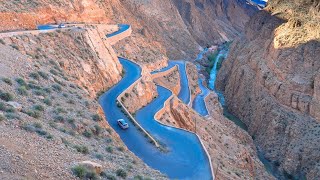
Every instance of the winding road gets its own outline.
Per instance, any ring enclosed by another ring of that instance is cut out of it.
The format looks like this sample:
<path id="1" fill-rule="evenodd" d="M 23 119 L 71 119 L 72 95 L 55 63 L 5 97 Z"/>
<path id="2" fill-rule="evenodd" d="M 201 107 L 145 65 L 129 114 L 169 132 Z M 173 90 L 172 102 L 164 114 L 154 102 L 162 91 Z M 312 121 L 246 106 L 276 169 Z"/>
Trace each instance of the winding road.
<path id="1" fill-rule="evenodd" d="M 145 162 L 149 166 L 160 171 L 165 174 L 171 179 L 202 179 L 200 180 L 214 179 L 209 158 L 200 140 L 196 134 L 180 129 L 164 125 L 158 122 L 154 117 L 157 112 L 164 107 L 164 103 L 171 95 L 171 91 L 161 86 L 157 86 L 158 97 L 146 106 L 136 112 L 136 119 L 142 128 L 146 130 L 150 134 L 164 147 L 166 151 L 162 151 L 147 139 L 144 134 L 140 132 L 121 110 L 116 101 L 118 96 L 124 91 L 133 83 L 141 77 L 141 67 L 135 63 L 126 59 L 118 57 L 125 71 L 123 78 L 115 85 L 99 97 L 99 102 L 103 109 L 107 120 L 109 124 L 119 135 L 130 151 L 131 151 Z M 170 61 L 167 69 L 177 65 L 181 76 L 181 90 L 178 96 L 187 105 L 190 101 L 190 91 L 186 72 L 185 61 Z M 130 128 L 126 130 L 121 129 L 116 122 L 120 118 L 125 119 L 128 123 Z M 119 31 L 105 36 L 110 37 L 120 34 L 128 29 L 130 25 L 119 25 Z M 55 28 L 51 26 L 44 25 L 38 26 L 39 30 L 45 30 Z M 167 70 L 163 68 L 161 71 Z"/>
<path id="2" fill-rule="evenodd" d="M 162 152 L 151 143 L 144 136 L 121 111 L 117 106 L 116 99 L 121 93 L 141 76 L 141 68 L 136 64 L 128 60 L 119 57 L 120 62 L 125 70 L 125 74 L 122 80 L 99 98 L 99 101 L 106 115 L 106 117 L 110 125 L 120 136 L 123 141 L 129 149 L 131 151 L 139 157 L 152 168 L 159 170 L 170 178 L 187 179 L 212 179 L 211 170 L 208 158 L 197 136 L 189 132 L 160 124 L 154 118 L 155 113 L 159 111 L 163 106 L 165 101 L 171 96 L 171 92 L 165 88 L 160 86 L 157 86 L 159 96 L 145 107 L 137 111 L 136 115 L 136 119 L 142 127 L 146 130 L 163 145 L 164 145 L 168 152 Z M 116 120 L 120 118 L 125 119 L 129 124 L 130 128 L 126 130 L 122 130 L 117 124 Z"/>
<path id="3" fill-rule="evenodd" d="M 186 62 L 181 60 L 172 60 L 168 61 L 168 66 L 163 68 L 162 69 L 151 72 L 151 74 L 155 74 L 157 73 L 166 71 L 170 69 L 175 66 L 179 66 L 178 67 L 180 78 L 180 84 L 181 88 L 179 94 L 178 93 L 178 98 L 186 104 L 190 104 L 189 103 L 191 100 L 190 90 L 189 87 L 188 78 L 186 72 Z"/>
<path id="4" fill-rule="evenodd" d="M 160 171 L 165 174 L 170 178 L 187 179 L 213 179 L 211 168 L 208 157 L 198 137 L 194 134 L 187 131 L 164 125 L 159 123 L 153 116 L 164 106 L 164 102 L 171 96 L 171 91 L 161 86 L 157 86 L 157 89 L 159 96 L 146 106 L 136 112 L 136 119 L 140 125 L 154 137 L 167 151 L 165 152 L 161 151 L 146 139 L 143 134 L 136 129 L 132 123 L 121 111 L 117 106 L 116 99 L 121 93 L 141 76 L 141 68 L 136 64 L 128 60 L 119 57 L 120 62 L 125 70 L 126 73 L 121 81 L 100 97 L 99 101 L 105 113 L 110 126 L 115 129 L 129 149 L 151 167 Z M 188 104 L 190 101 L 190 92 L 186 72 L 185 61 L 169 61 L 168 66 L 154 73 L 165 71 L 177 65 L 179 67 L 179 71 L 181 78 L 181 90 L 178 96 L 184 103 Z M 127 130 L 122 130 L 117 124 L 116 120 L 120 118 L 125 119 L 131 127 Z M 114 36 L 120 33 L 112 33 Z"/>
<path id="5" fill-rule="evenodd" d="M 203 84 L 204 80 L 200 77 L 199 76 L 198 83 L 201 90 L 201 93 L 196 96 L 193 102 L 193 106 L 192 104 L 193 109 L 197 112 L 202 116 L 206 116 L 208 115 L 208 111 L 206 106 L 205 99 L 209 94 L 210 92 Z"/>

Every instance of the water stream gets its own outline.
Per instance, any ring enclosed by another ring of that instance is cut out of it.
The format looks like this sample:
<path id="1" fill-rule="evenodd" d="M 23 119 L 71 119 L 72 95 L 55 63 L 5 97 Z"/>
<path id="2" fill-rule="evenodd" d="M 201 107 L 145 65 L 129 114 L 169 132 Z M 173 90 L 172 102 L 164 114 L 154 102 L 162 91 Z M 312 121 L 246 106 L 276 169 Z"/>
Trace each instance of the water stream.
<path id="1" fill-rule="evenodd" d="M 216 93 L 217 93 L 220 102 L 223 108 L 223 112 L 225 117 L 230 120 L 232 121 L 241 128 L 246 131 L 248 131 L 248 128 L 245 123 L 241 121 L 238 117 L 235 116 L 230 112 L 228 110 L 223 93 L 219 91 L 215 88 L 215 83 L 218 71 L 219 71 L 218 67 L 217 67 L 219 59 L 222 57 L 226 58 L 228 54 L 228 48 L 229 47 L 225 46 L 220 50 L 219 50 L 218 54 L 215 59 L 214 65 L 211 71 L 210 72 L 210 78 L 208 81 L 208 87 Z M 263 153 L 258 147 L 257 149 L 257 153 L 260 160 L 264 165 L 265 169 L 271 174 L 276 177 L 279 177 L 277 169 L 274 164 L 265 158 Z"/>

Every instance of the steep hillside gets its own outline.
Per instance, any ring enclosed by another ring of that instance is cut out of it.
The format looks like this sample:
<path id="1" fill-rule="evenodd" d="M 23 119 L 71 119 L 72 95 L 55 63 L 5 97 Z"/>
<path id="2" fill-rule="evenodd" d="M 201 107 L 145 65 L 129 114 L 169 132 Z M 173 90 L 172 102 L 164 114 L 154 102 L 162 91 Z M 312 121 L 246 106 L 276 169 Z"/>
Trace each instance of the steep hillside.
<path id="1" fill-rule="evenodd" d="M 285 178 L 296 178 L 319 179 L 320 175 L 320 158 L 319 154 L 320 150 L 320 100 L 319 96 L 320 90 L 320 63 L 319 59 L 320 45 L 320 2 L 311 0 L 297 0 L 293 1 L 273 0 L 268 2 L 267 8 L 251 18 L 245 30 L 245 35 L 239 38 L 232 44 L 228 58 L 224 61 L 216 82 L 217 87 L 224 92 L 229 110 L 244 121 L 249 128 L 249 133 L 255 138 L 255 142 L 263 151 L 266 157 L 279 167 Z"/>
<path id="2" fill-rule="evenodd" d="M 148 55 L 148 62 L 164 59 L 163 55 L 167 55 L 170 59 L 193 58 L 201 46 L 205 46 L 209 44 L 222 42 L 230 40 L 236 37 L 242 30 L 245 23 L 256 10 L 253 6 L 248 6 L 244 0 L 221 0 L 215 1 L 193 0 L 185 0 L 181 1 L 175 0 L 127 0 L 123 1 L 115 0 L 110 0 L 96 1 L 90 0 L 62 1 L 45 0 L 33 1 L 0 1 L 0 15 L 1 25 L 0 30 L 28 29 L 32 29 L 36 28 L 36 24 L 57 23 L 62 22 L 112 23 L 124 23 L 131 24 L 136 35 L 133 39 L 130 44 L 133 51 L 121 44 L 119 46 L 125 49 L 117 48 L 125 55 L 130 55 L 134 58 L 141 61 L 140 54 Z"/>
<path id="3" fill-rule="evenodd" d="M 0 87 L 0 179 L 76 179 L 72 170 L 75 165 L 83 161 L 92 161 L 102 165 L 102 177 L 115 179 L 120 173 L 122 177 L 132 179 L 137 176 L 148 178 L 162 179 L 166 178 L 157 171 L 151 169 L 127 149 L 119 137 L 106 121 L 103 113 L 95 97 L 97 92 L 104 91 L 121 79 L 122 67 L 108 41 L 99 37 L 109 27 L 89 25 L 83 28 L 75 28 L 37 34 L 26 34 L 5 37 L 11 33 L 1 34 Z M 96 179 L 98 174 L 89 172 L 85 174 L 86 178 Z"/>

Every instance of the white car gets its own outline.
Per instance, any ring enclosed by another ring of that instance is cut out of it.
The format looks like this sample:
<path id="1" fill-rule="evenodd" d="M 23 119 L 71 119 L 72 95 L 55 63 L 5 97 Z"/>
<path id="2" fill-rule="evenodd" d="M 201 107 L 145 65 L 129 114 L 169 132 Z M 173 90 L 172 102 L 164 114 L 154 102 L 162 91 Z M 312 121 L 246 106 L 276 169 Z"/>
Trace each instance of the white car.
<path id="1" fill-rule="evenodd" d="M 65 28 L 66 27 L 65 24 L 61 23 L 62 24 L 59 24 L 58 28 Z"/>
<path id="2" fill-rule="evenodd" d="M 128 129 L 129 127 L 128 123 L 123 119 L 118 119 L 117 122 L 119 126 L 123 129 Z"/>

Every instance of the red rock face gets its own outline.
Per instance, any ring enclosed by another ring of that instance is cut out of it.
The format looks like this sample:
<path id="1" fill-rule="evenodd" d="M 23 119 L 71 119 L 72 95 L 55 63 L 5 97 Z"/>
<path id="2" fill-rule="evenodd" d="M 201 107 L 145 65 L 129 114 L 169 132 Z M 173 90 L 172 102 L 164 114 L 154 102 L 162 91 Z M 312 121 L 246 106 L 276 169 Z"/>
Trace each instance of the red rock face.
<path id="1" fill-rule="evenodd" d="M 280 169 L 288 176 L 293 176 L 298 178 L 305 177 L 316 180 L 320 175 L 318 170 L 319 152 L 320 146 L 317 142 L 320 136 L 319 95 L 319 71 L 320 65 L 318 56 L 320 51 L 319 34 L 319 19 L 308 14 L 308 6 L 303 8 L 307 12 L 301 12 L 290 2 L 278 1 L 276 7 L 272 0 L 266 10 L 270 12 L 260 12 L 251 19 L 247 25 L 246 34 L 233 43 L 228 58 L 223 64 L 217 78 L 217 88 L 224 91 L 228 108 L 248 125 L 250 134 L 255 137 L 256 144 L 262 148 L 267 158 L 280 164 Z M 270 16 L 271 12 L 282 12 L 277 16 Z M 289 5 L 293 9 L 288 9 Z"/>
<path id="2" fill-rule="evenodd" d="M 109 0 L 99 1 L 89 0 L 65 1 L 39 0 L 41 1 L 22 2 L 18 5 L 11 1 L 4 2 L 0 9 L 0 31 L 22 29 L 35 29 L 37 24 L 57 23 L 64 22 L 107 23 L 127 23 L 133 26 L 133 31 L 138 34 L 132 39 L 137 39 L 138 43 L 147 44 L 143 47 L 151 46 L 155 47 L 148 56 L 153 56 L 159 60 L 164 58 L 157 54 L 167 55 L 171 59 L 178 59 L 194 57 L 198 53 L 199 45 L 206 46 L 207 44 L 218 43 L 230 40 L 237 36 L 243 29 L 244 25 L 255 10 L 243 3 L 233 0 L 206 1 L 200 0 L 185 0 L 181 1 L 175 0 L 157 0 L 151 1 L 129 0 L 122 1 L 116 0 Z M 144 39 L 138 38 L 143 37 Z M 129 49 L 124 50 L 129 51 Z"/>

